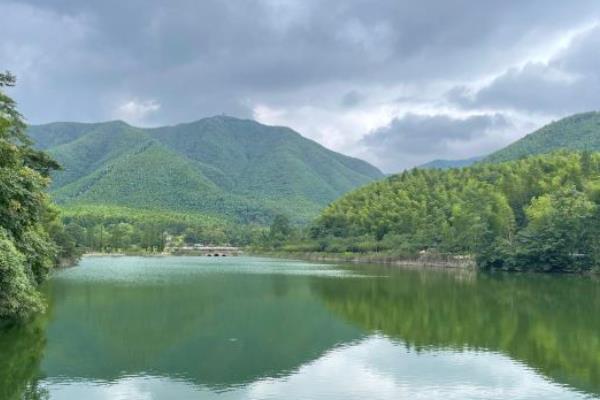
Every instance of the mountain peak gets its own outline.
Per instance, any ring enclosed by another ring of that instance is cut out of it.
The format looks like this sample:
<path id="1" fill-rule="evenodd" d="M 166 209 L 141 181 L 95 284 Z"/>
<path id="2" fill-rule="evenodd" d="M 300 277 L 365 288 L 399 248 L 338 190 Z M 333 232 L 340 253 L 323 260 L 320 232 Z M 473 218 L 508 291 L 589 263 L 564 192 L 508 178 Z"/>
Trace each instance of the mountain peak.
<path id="1" fill-rule="evenodd" d="M 366 162 L 333 152 L 287 128 L 267 126 L 252 120 L 218 115 L 193 122 L 159 128 L 136 128 L 122 121 L 110 121 L 98 124 L 84 124 L 68 123 L 30 127 L 29 133 L 39 147 L 43 147 L 64 166 L 64 171 L 55 174 L 52 189 L 55 199 L 62 203 L 89 203 L 144 208 L 159 208 L 174 211 L 216 214 L 253 222 L 268 222 L 274 214 L 285 213 L 305 220 L 315 216 L 320 209 L 344 193 L 368 182 L 384 177 L 380 171 Z"/>
<path id="2" fill-rule="evenodd" d="M 550 123 L 518 140 L 506 147 L 486 157 L 483 161 L 498 162 L 522 158 L 530 155 L 550 152 L 561 149 L 573 150 L 577 150 L 581 151 L 585 150 L 600 151 L 600 112 L 596 111 L 575 114 Z"/>

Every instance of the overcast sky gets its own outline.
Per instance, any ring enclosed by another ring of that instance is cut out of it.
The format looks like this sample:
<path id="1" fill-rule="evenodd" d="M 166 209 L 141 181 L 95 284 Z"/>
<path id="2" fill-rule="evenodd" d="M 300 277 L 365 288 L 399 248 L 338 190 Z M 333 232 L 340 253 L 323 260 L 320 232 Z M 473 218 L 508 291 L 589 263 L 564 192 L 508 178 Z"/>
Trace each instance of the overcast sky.
<path id="1" fill-rule="evenodd" d="M 18 76 L 18 86 L 10 91 L 31 124 L 55 121 L 98 121 L 120 119 L 142 127 L 184 122 L 223 113 L 271 124 L 286 125 L 332 149 L 365 159 L 389 173 L 437 158 L 466 158 L 491 152 L 550 121 L 572 113 L 600 109 L 600 1 L 502 0 L 497 1 L 405 0 L 102 0 L 0 0 L 0 70 L 10 70 Z"/>

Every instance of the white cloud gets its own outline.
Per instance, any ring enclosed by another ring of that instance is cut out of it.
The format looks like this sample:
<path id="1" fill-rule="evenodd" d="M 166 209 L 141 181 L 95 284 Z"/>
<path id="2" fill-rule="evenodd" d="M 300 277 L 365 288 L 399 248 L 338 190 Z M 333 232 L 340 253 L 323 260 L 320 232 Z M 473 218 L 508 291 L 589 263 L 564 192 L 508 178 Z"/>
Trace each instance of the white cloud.
<path id="1" fill-rule="evenodd" d="M 282 399 L 286 398 L 303 399 L 329 398 L 385 400 L 406 399 L 448 400 L 471 399 L 475 400 L 516 399 L 587 399 L 586 395 L 549 380 L 524 364 L 498 353 L 483 351 L 433 349 L 417 352 L 407 349 L 404 344 L 381 336 L 372 336 L 362 341 L 335 348 L 317 359 L 301 366 L 288 375 L 261 378 L 247 384 L 231 386 L 225 390 L 215 390 L 203 385 L 196 385 L 181 379 L 153 376 L 128 376 L 109 382 L 98 382 L 81 380 L 69 381 L 67 386 L 59 379 L 42 381 L 42 387 L 47 389 L 52 397 L 86 398 L 90 400 L 172 398 L 181 399 L 194 398 L 232 400 Z"/>
<path id="2" fill-rule="evenodd" d="M 156 100 L 144 100 L 134 99 L 125 102 L 119 106 L 114 114 L 116 118 L 121 119 L 131 124 L 141 126 L 148 125 L 148 118 L 154 113 L 160 110 L 161 106 Z"/>

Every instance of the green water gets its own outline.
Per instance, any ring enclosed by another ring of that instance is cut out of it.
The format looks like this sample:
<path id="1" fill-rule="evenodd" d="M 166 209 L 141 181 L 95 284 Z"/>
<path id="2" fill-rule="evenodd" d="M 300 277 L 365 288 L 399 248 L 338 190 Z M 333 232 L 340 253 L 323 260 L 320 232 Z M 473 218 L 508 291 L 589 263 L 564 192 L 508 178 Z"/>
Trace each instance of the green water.
<path id="1" fill-rule="evenodd" d="M 600 398 L 600 282 L 590 277 L 527 275 L 495 275 L 429 270 L 409 270 L 372 266 L 325 265 L 255 258 L 219 258 L 171 257 L 159 258 L 85 258 L 79 267 L 57 272 L 45 288 L 49 304 L 47 315 L 24 327 L 0 333 L 0 399 L 410 399 L 571 399 Z"/>

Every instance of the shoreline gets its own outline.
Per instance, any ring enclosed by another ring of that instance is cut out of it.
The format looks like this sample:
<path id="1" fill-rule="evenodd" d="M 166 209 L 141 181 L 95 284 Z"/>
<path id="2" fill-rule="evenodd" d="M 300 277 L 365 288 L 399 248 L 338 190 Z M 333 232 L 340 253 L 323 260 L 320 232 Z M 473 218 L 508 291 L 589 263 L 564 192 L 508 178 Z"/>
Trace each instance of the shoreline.
<path id="1" fill-rule="evenodd" d="M 104 252 L 89 252 L 82 254 L 82 258 L 85 257 L 131 257 L 135 256 L 148 257 L 161 257 L 175 255 L 170 253 L 150 253 L 138 252 L 134 253 L 118 252 L 110 252 L 112 253 Z"/>
<path id="2" fill-rule="evenodd" d="M 226 256 L 235 258 L 240 256 L 261 257 L 292 260 L 337 263 L 366 264 L 372 264 L 404 268 L 421 268 L 446 270 L 475 271 L 479 270 L 473 258 L 468 256 L 454 256 L 426 255 L 416 258 L 406 258 L 378 253 L 368 253 L 364 254 L 344 253 L 299 252 L 265 251 L 246 249 L 241 254 L 234 256 Z M 181 253 L 112 253 L 91 252 L 82 254 L 80 259 L 87 257 L 201 257 L 209 257 L 204 255 Z M 599 277 L 600 273 L 595 271 L 551 272 L 537 272 L 533 273 Z M 528 273 L 533 271 L 503 271 L 511 274 Z M 62 267 L 76 266 L 78 261 Z"/>
<path id="3" fill-rule="evenodd" d="M 432 257 L 431 255 L 412 259 L 388 255 L 374 253 L 368 254 L 354 254 L 310 252 L 302 253 L 288 252 L 253 251 L 248 250 L 244 254 L 250 256 L 267 257 L 283 259 L 297 259 L 309 261 L 341 262 L 352 263 L 378 264 L 405 267 L 445 268 L 446 269 L 467 269 L 471 270 L 476 269 L 476 264 L 471 258 L 443 257 Z M 146 257 L 188 256 L 203 257 L 207 257 L 199 254 L 189 253 L 179 253 L 175 252 L 171 253 L 131 253 L 115 252 L 111 253 L 97 252 L 90 252 L 82 254 L 82 257 L 129 257 L 133 256 Z"/>
<path id="4" fill-rule="evenodd" d="M 429 256 L 414 258 L 405 258 L 394 256 L 374 253 L 358 255 L 354 254 L 310 252 L 304 253 L 272 252 L 258 252 L 250 252 L 251 255 L 256 255 L 277 258 L 289 258 L 310 261 L 341 262 L 361 264 L 361 263 L 386 265 L 390 266 L 407 267 L 440 268 L 446 269 L 477 270 L 476 262 L 471 258 L 443 257 L 435 257 Z"/>

